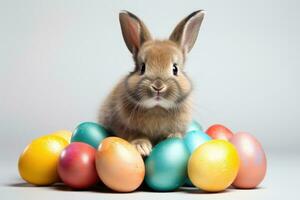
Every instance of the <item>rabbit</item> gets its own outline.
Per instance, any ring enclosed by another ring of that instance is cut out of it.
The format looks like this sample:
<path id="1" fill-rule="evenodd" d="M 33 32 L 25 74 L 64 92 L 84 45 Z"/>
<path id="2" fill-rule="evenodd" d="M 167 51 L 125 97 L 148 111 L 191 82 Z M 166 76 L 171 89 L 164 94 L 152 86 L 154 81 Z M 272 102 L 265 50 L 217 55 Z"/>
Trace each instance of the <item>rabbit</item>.
<path id="1" fill-rule="evenodd" d="M 145 24 L 135 15 L 127 11 L 120 11 L 119 17 L 123 38 L 128 49 L 132 54 L 135 65 L 134 70 L 121 79 L 104 101 L 100 109 L 99 122 L 107 129 L 112 132 L 117 136 L 127 140 L 133 145 L 142 156 L 146 156 L 150 154 L 152 147 L 160 141 L 167 138 L 174 137 L 183 137 L 188 125 L 192 119 L 192 110 L 191 108 L 193 87 L 190 79 L 184 71 L 184 66 L 187 54 L 193 47 L 198 35 L 199 30 L 205 14 L 203 10 L 197 10 L 186 17 L 175 27 L 168 40 L 157 40 L 153 39 Z"/>

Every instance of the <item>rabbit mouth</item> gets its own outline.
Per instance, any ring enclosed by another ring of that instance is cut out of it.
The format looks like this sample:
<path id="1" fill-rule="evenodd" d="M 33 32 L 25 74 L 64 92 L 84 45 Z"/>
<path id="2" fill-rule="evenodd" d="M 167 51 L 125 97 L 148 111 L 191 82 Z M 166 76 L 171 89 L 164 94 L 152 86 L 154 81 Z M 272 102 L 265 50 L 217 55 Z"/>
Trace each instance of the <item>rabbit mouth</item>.
<path id="1" fill-rule="evenodd" d="M 154 99 L 157 101 L 163 100 L 161 99 L 163 98 L 161 93 L 159 92 L 158 92 L 154 95 Z"/>
<path id="2" fill-rule="evenodd" d="M 174 102 L 169 100 L 165 98 L 160 95 L 156 95 L 148 99 L 143 101 L 142 104 L 145 107 L 149 109 L 152 108 L 157 107 L 161 107 L 167 109 L 174 107 Z"/>

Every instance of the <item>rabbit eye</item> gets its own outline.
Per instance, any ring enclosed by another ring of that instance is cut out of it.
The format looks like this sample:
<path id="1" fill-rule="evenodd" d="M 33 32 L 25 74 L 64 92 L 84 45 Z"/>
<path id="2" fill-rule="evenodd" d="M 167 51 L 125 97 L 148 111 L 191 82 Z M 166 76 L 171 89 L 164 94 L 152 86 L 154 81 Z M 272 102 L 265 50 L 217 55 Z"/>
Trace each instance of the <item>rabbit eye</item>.
<path id="1" fill-rule="evenodd" d="M 173 66 L 173 75 L 177 76 L 178 72 L 178 70 L 177 63 L 174 63 Z"/>
<path id="2" fill-rule="evenodd" d="M 140 75 L 143 75 L 145 72 L 146 67 L 145 63 L 143 63 L 141 64 Z"/>

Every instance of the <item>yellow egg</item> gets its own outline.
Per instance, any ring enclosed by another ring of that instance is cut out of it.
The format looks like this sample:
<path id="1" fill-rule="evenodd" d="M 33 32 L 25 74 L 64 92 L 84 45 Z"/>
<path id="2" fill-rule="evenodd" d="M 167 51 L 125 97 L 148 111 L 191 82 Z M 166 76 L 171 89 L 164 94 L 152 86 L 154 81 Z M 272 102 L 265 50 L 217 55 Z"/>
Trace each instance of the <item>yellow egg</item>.
<path id="1" fill-rule="evenodd" d="M 26 181 L 32 184 L 37 185 L 49 185 L 54 183 L 58 181 L 59 179 L 57 171 L 57 166 L 59 157 L 61 152 L 68 144 L 66 140 L 58 136 L 52 135 L 44 136 L 36 139 L 32 141 L 32 143 L 27 146 L 19 158 L 18 166 L 19 172 L 22 178 Z"/>
<path id="2" fill-rule="evenodd" d="M 239 161 L 238 153 L 235 147 L 230 143 L 224 140 L 211 140 L 200 146 L 193 152 L 189 160 L 188 167 L 188 175 L 192 183 L 197 187 L 205 191 L 214 192 L 222 191 L 231 185 L 237 175 L 239 167 L 240 162 Z"/>
<path id="3" fill-rule="evenodd" d="M 72 136 L 72 132 L 67 130 L 61 130 L 48 134 L 50 135 L 54 135 L 64 138 L 69 144 Z"/>

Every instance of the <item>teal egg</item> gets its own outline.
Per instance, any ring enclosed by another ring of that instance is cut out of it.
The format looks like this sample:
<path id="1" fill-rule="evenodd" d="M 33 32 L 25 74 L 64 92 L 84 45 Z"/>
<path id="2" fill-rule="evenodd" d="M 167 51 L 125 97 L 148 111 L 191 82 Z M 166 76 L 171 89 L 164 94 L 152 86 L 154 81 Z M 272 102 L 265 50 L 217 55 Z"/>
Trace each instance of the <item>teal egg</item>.
<path id="1" fill-rule="evenodd" d="M 102 126 L 99 124 L 92 122 L 85 122 L 80 124 L 79 124 L 73 133 L 71 138 L 71 142 L 81 142 L 86 143 L 92 146 L 97 149 L 102 140 L 109 135 L 107 130 Z"/>
<path id="2" fill-rule="evenodd" d="M 211 138 L 211 137 L 207 135 L 207 134 L 200 130 L 192 130 L 194 131 L 187 132 L 184 137 L 183 139 L 190 153 L 191 153 L 198 147 L 202 144 L 212 139 Z"/>
<path id="3" fill-rule="evenodd" d="M 195 120 L 194 120 L 188 125 L 186 133 L 192 131 L 196 130 L 200 130 L 203 131 L 203 129 L 201 125 Z"/>
<path id="4" fill-rule="evenodd" d="M 170 138 L 161 142 L 154 147 L 151 153 L 148 157 L 145 162 L 146 170 L 145 180 L 148 186 L 152 189 L 156 191 L 171 191 L 176 189 L 183 185 L 187 177 L 187 165 L 190 153 L 188 149 L 182 139 L 176 138 Z"/>
<path id="5" fill-rule="evenodd" d="M 192 154 L 195 149 L 204 143 L 211 140 L 211 137 L 207 135 L 207 134 L 200 130 L 195 130 L 186 133 L 183 139 L 188 149 L 190 154 Z M 191 182 L 188 177 L 187 180 L 185 184 L 187 186 L 193 186 L 192 182 Z"/>

